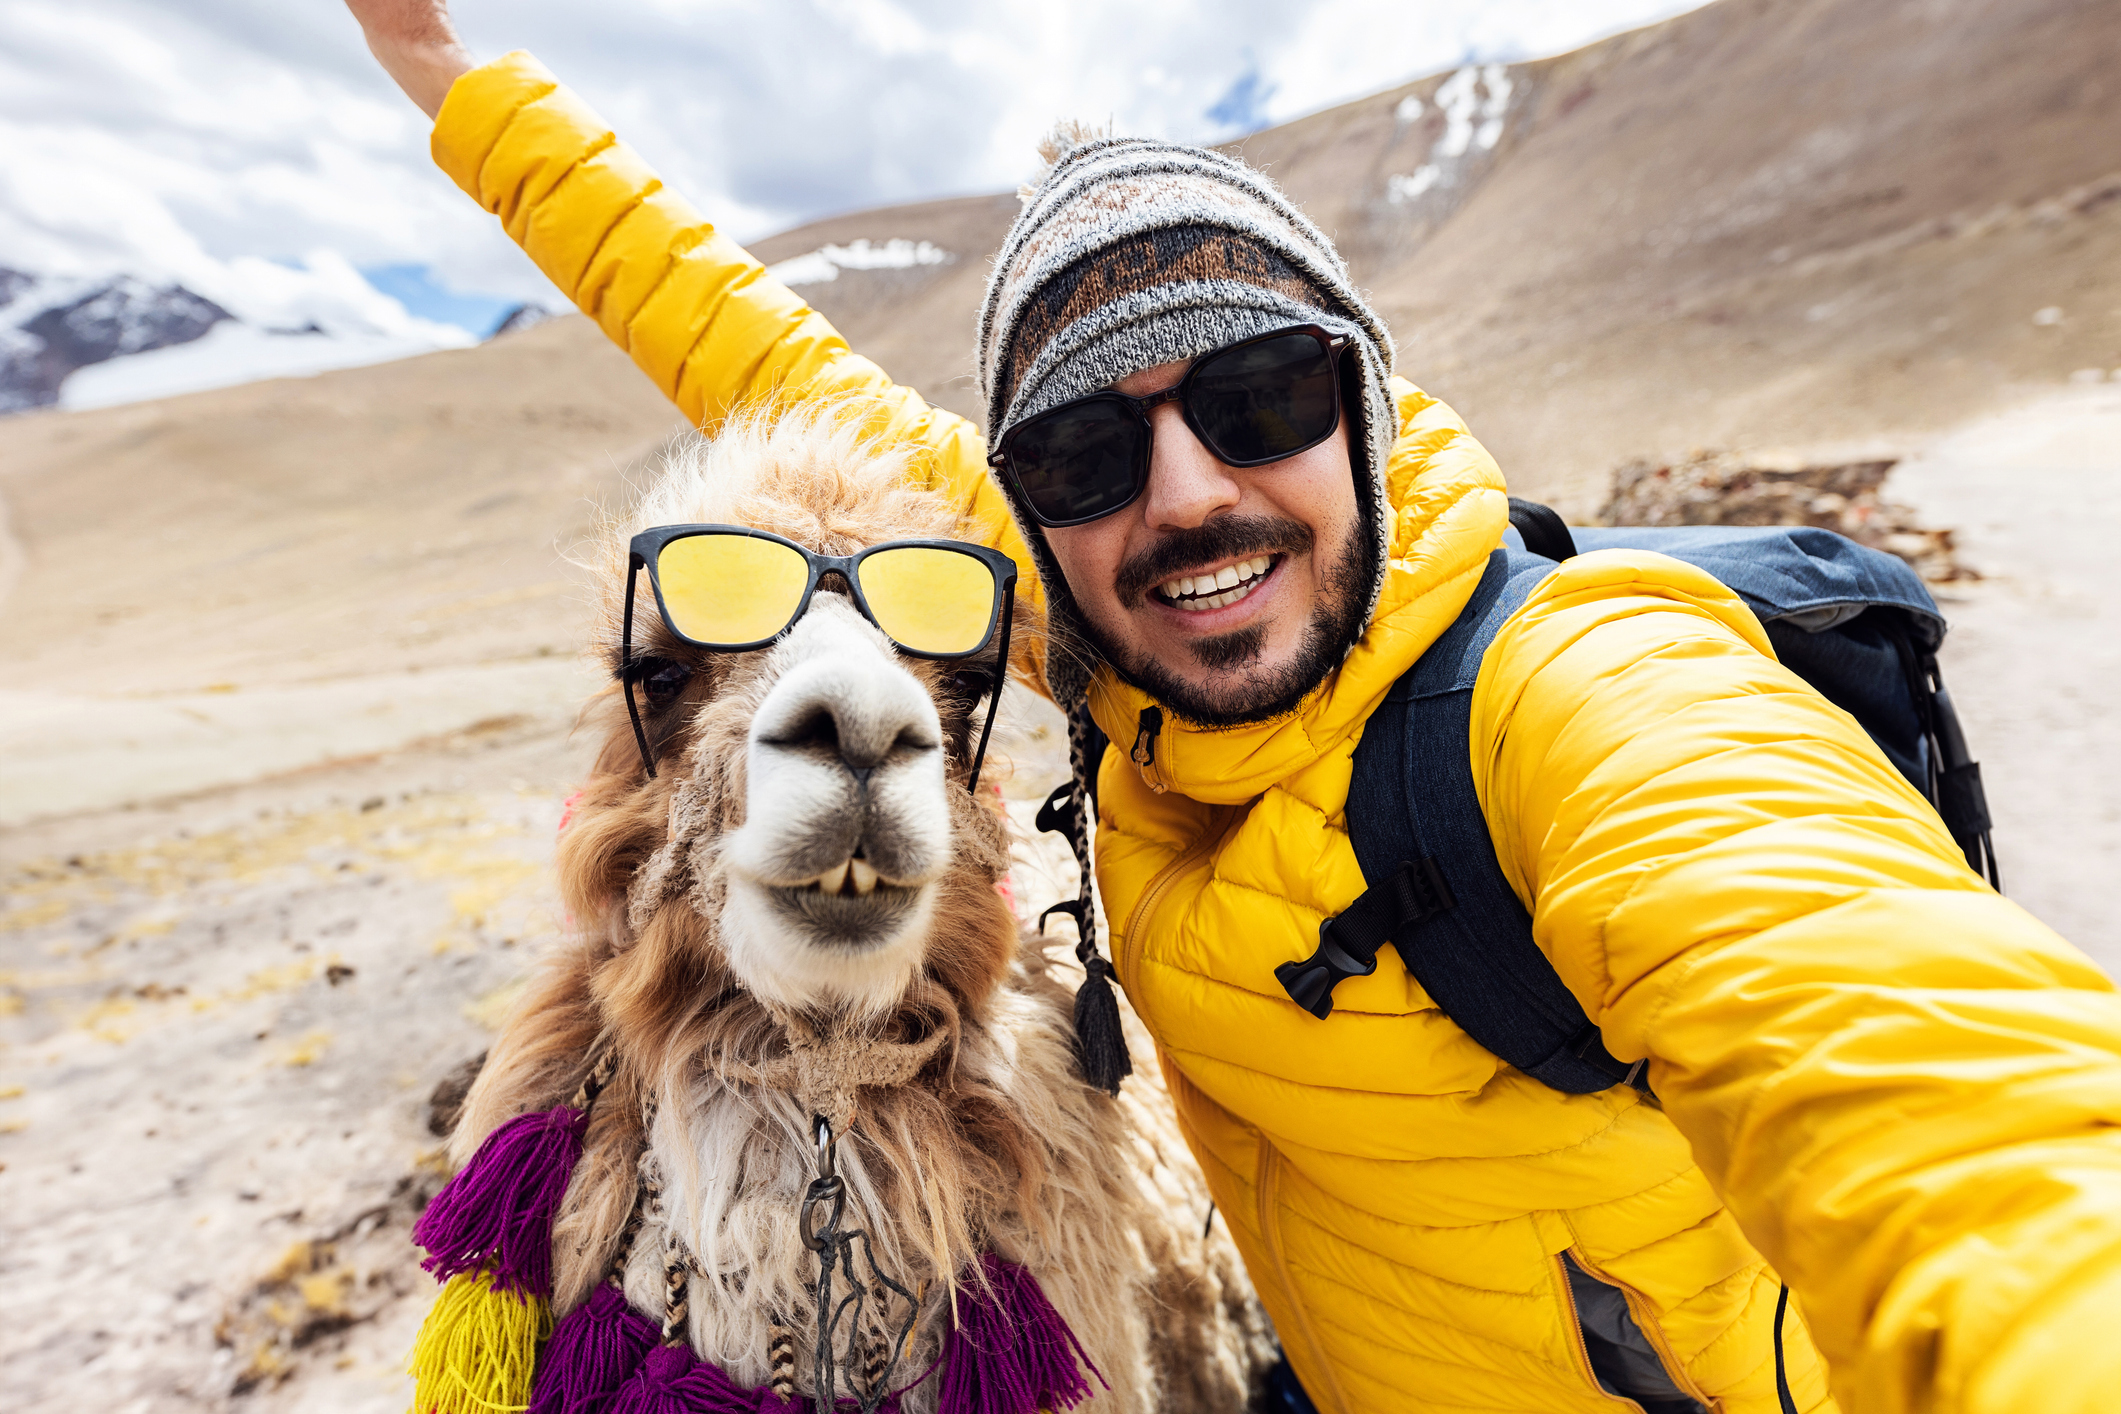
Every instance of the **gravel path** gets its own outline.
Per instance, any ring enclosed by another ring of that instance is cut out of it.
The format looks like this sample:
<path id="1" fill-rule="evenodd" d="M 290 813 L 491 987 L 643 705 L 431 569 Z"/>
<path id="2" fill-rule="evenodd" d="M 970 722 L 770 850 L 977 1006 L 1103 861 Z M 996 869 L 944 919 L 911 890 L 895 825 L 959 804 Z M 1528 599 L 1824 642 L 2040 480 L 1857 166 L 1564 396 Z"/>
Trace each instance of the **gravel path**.
<path id="1" fill-rule="evenodd" d="M 2115 728 L 2121 697 L 2121 610 L 2113 571 L 2121 541 L 2121 387 L 2108 384 L 2073 390 L 1970 425 L 1901 464 L 1889 483 L 1895 496 L 1918 506 L 1927 524 L 1955 527 L 1962 557 L 1986 577 L 1969 586 L 1954 585 L 1944 607 L 1952 626 L 1940 662 L 1983 773 L 2006 892 L 2120 976 L 2121 922 L 2110 903 L 2121 872 L 2121 739 Z"/>

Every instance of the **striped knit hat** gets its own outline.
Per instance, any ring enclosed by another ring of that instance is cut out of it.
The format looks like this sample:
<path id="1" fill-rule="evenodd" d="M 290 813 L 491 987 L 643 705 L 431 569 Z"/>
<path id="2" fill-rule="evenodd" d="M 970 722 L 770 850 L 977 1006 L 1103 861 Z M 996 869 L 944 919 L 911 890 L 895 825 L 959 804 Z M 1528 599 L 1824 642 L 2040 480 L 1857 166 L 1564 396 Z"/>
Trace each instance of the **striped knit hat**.
<path id="1" fill-rule="evenodd" d="M 1051 167 L 1033 187 L 995 262 L 980 318 L 978 368 L 991 440 L 1022 419 L 1100 389 L 1144 368 L 1192 358 L 1232 342 L 1304 322 L 1350 337 L 1361 367 L 1360 426 L 1352 430 L 1358 499 L 1375 543 L 1366 619 L 1381 586 L 1390 519 L 1381 475 L 1397 426 L 1387 386 L 1394 354 L 1390 335 L 1354 287 L 1332 243 L 1263 174 L 1233 158 L 1205 149 L 1139 139 L 1088 137 L 1078 129 L 1062 128 L 1043 147 Z M 1098 660 L 1040 526 L 1011 495 L 1012 509 L 1042 573 L 1050 609 L 1049 684 L 1064 708 L 1079 703 Z"/>

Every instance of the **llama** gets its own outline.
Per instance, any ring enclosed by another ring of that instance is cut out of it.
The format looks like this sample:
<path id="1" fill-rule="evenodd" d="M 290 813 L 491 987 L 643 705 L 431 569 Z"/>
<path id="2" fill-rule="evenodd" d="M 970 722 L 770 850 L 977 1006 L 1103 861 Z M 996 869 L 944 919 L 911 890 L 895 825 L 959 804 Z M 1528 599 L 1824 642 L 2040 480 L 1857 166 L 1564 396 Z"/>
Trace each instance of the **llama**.
<path id="1" fill-rule="evenodd" d="M 416 1353 L 417 1409 L 650 1410 L 899 1407 L 908 1414 L 1048 1408 L 1243 1410 L 1275 1355 L 1274 1341 L 1156 1076 L 1139 1072 L 1115 1099 L 1083 1081 L 1073 1050 L 1071 977 L 1020 927 L 995 887 L 1010 868 L 1006 819 L 968 788 L 995 657 L 938 662 L 901 655 L 828 575 L 803 615 L 770 648 L 707 652 L 671 635 L 645 592 L 632 613 L 633 673 L 588 710 L 605 743 L 559 847 L 559 874 L 574 933 L 535 975 L 470 1091 L 450 1149 L 455 1165 L 495 1174 L 514 1160 L 487 1155 L 517 1132 L 540 1144 L 570 1126 L 580 1157 L 533 1245 L 547 1269 L 493 1299 L 478 1337 L 445 1290 Z M 766 529 L 822 555 L 847 555 L 884 540 L 951 537 L 958 521 L 940 495 L 917 484 L 912 453 L 864 435 L 856 407 L 745 413 L 669 455 L 659 481 L 603 541 L 601 652 L 618 675 L 629 534 L 659 525 L 719 523 Z M 495 1247 L 483 1236 L 435 1271 L 471 1283 Z M 561 1346 L 598 1368 L 561 1393 L 547 1363 Z M 830 1172 L 845 1205 L 837 1223 L 810 1195 Z M 1033 640 L 1037 615 L 1017 606 L 1013 642 Z M 570 1334 L 569 1315 L 606 1323 L 596 1339 Z M 641 700 L 640 747 L 621 693 Z M 531 1380 L 529 1352 L 560 1317 Z"/>

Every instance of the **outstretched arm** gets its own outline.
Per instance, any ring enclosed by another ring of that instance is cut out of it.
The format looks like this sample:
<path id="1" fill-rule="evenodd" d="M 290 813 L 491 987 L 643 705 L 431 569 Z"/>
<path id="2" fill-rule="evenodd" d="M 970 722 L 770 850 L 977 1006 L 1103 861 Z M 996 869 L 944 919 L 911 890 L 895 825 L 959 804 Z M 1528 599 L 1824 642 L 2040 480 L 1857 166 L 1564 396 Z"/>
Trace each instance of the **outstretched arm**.
<path id="1" fill-rule="evenodd" d="M 1967 1414 L 2114 1409 L 2121 1365 L 2113 1330 L 2121 1302 L 2121 996 L 2094 964 L 1975 876 L 1938 818 L 1852 721 L 1776 662 L 1757 621 L 1733 595 L 1700 572 L 1657 555 L 1606 552 L 1573 559 L 1546 581 L 1490 647 L 1474 697 L 1474 771 L 1504 870 L 1534 909 L 1535 936 L 1621 1059 L 1648 1057 L 1655 1091 L 1748 1236 L 1796 1292 L 1846 1408 Z"/>
<path id="2" fill-rule="evenodd" d="M 374 53 L 412 99 L 436 119 L 431 148 L 439 166 L 491 213 L 558 287 L 646 372 L 694 425 L 711 434 L 734 407 L 763 398 L 854 397 L 874 435 L 919 446 L 921 479 L 949 498 L 968 522 L 964 534 L 1010 554 L 1024 569 L 1018 592 L 1042 607 L 1042 587 L 1002 495 L 986 474 L 984 441 L 971 422 L 927 402 L 852 351 L 832 325 L 674 192 L 579 99 L 532 57 L 520 51 L 478 66 L 450 26 L 445 0 L 347 0 Z"/>
<path id="3" fill-rule="evenodd" d="M 455 79 L 475 66 L 475 61 L 455 31 L 448 14 L 446 0 L 347 0 L 373 55 L 413 102 L 431 119 L 436 118 Z"/>

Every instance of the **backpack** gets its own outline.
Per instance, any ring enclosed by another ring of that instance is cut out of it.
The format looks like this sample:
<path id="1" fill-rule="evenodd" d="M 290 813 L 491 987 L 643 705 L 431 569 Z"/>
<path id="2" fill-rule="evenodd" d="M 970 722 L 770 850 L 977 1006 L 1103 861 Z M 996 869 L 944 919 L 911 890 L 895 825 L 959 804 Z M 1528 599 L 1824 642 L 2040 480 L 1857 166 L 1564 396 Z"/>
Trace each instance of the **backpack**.
<path id="1" fill-rule="evenodd" d="M 1322 926 L 1318 952 L 1276 970 L 1291 998 L 1322 1019 L 1330 1015 L 1332 988 L 1344 977 L 1370 974 L 1379 945 L 1395 940 L 1404 965 L 1452 1020 L 1494 1054 L 1556 1089 L 1580 1094 L 1641 1080 L 1640 1067 L 1617 1062 L 1531 938 L 1530 917 L 1502 875 L 1474 788 L 1467 746 L 1472 693 L 1483 655 L 1500 628 L 1558 563 L 1581 550 L 1628 548 L 1658 551 L 1702 568 L 1738 594 L 1758 614 L 1781 661 L 1860 723 L 1898 770 L 1934 805 L 1971 866 L 2001 890 L 1982 785 L 1935 661 L 1946 626 L 1922 581 L 1901 560 L 1820 528 L 1800 527 L 1567 528 L 1549 508 L 1511 498 L 1512 530 L 1519 544 L 1497 549 L 1460 617 L 1390 689 L 1356 748 L 1346 820 L 1368 890 Z"/>
<path id="2" fill-rule="evenodd" d="M 1902 561 L 1825 530 L 1807 527 L 1568 528 L 1551 509 L 1511 497 L 1511 530 L 1459 618 L 1390 689 L 1355 750 L 1346 822 L 1368 889 L 1351 907 L 1323 923 L 1313 956 L 1275 969 L 1291 999 L 1325 1020 L 1338 981 L 1374 972 L 1377 949 L 1392 940 L 1406 968 L 1461 1029 L 1501 1059 L 1557 1090 L 1582 1094 L 1628 1083 L 1648 1092 L 1642 1064 L 1618 1061 L 1532 938 L 1531 919 L 1501 871 L 1474 788 L 1468 746 L 1472 694 L 1483 655 L 1501 627 L 1559 562 L 1583 550 L 1626 548 L 1659 551 L 1705 570 L 1739 595 L 1759 617 L 1780 660 L 1861 724 L 1894 766 L 1934 805 L 1971 866 L 2001 891 L 1982 785 L 1935 663 L 1946 625 L 1921 580 Z M 1698 1409 L 1670 1382 L 1618 1293 L 1571 1264 L 1568 1272 L 1595 1372 L 1607 1388 L 1656 1408 Z M 1778 1395 L 1785 1414 L 1796 1414 L 1785 1376 L 1781 1333 L 1789 1292 L 1783 1288 L 1774 1324 Z"/>

